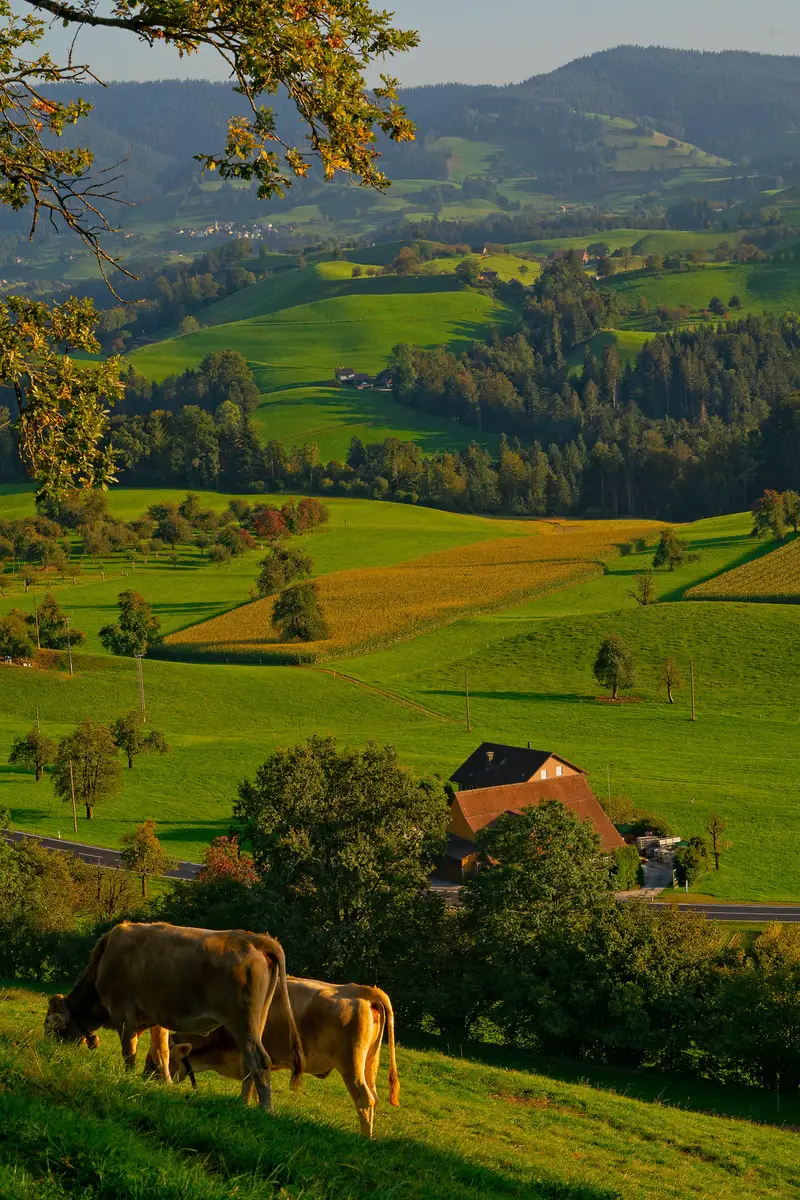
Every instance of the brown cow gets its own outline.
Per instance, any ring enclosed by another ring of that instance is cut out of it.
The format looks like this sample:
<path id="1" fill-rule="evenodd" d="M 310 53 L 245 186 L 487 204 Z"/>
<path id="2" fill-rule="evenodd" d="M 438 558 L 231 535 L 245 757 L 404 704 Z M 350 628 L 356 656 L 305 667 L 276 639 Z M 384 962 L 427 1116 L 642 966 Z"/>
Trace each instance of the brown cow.
<path id="1" fill-rule="evenodd" d="M 287 1041 L 293 1088 L 299 1085 L 303 1067 L 302 1047 L 288 998 L 284 952 L 278 941 L 268 935 L 237 930 L 215 931 L 160 924 L 123 923 L 102 937 L 93 948 L 87 968 L 69 994 L 50 997 L 44 1029 L 64 1040 L 97 1044 L 96 1030 L 102 1026 L 118 1031 L 123 1057 L 128 1068 L 134 1067 L 138 1038 L 145 1029 L 154 1027 L 153 1054 L 160 1074 L 170 1082 L 167 1030 L 182 1030 L 206 1035 L 222 1024 L 230 1033 L 254 1083 L 262 1107 L 271 1110 L 270 1059 L 262 1043 L 262 1032 L 278 981 L 286 1012 Z"/>
<path id="2" fill-rule="evenodd" d="M 289 976 L 288 997 L 303 1044 L 306 1073 L 324 1078 L 334 1069 L 339 1072 L 355 1104 L 363 1135 L 372 1137 L 374 1109 L 377 1102 L 376 1083 L 384 1028 L 388 1026 L 389 1067 L 389 1098 L 392 1105 L 399 1106 L 399 1083 L 396 1064 L 393 1009 L 388 995 L 378 988 L 353 984 L 338 985 Z M 228 1078 L 243 1080 L 242 1096 L 247 1104 L 252 1094 L 252 1084 L 235 1041 L 226 1029 L 220 1028 L 208 1037 L 186 1035 L 179 1031 L 170 1040 L 170 1069 L 178 1081 L 202 1071 L 212 1070 Z M 269 1012 L 262 1040 L 275 1070 L 290 1065 L 290 1027 L 287 1018 L 288 1004 L 279 994 Z M 156 1071 L 152 1047 L 145 1073 Z"/>

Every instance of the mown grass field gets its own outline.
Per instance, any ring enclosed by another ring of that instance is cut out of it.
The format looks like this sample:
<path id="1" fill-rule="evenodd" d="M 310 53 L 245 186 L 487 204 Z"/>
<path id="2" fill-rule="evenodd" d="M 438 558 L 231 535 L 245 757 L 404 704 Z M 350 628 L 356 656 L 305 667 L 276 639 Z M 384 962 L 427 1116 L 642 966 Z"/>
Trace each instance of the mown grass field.
<path id="1" fill-rule="evenodd" d="M 800 603 L 800 540 L 796 536 L 792 541 L 759 558 L 696 586 L 689 592 L 689 599 L 700 600 L 741 601 L 775 603 Z"/>
<path id="2" fill-rule="evenodd" d="M 284 1074 L 275 1076 L 275 1114 L 239 1107 L 236 1084 L 203 1074 L 197 1093 L 122 1075 L 117 1037 L 108 1033 L 95 1054 L 45 1043 L 40 1033 L 46 998 L 36 991 L 8 986 L 0 989 L 0 1194 L 12 1200 L 61 1200 L 65 1197 L 124 1200 L 220 1200 L 234 1196 L 249 1200 L 269 1194 L 293 1200 L 350 1200 L 369 1195 L 407 1200 L 490 1200 L 518 1196 L 551 1200 L 607 1200 L 785 1198 L 800 1196 L 796 1167 L 797 1135 L 779 1123 L 798 1121 L 797 1100 L 782 1098 L 782 1117 L 776 1117 L 774 1096 L 740 1093 L 662 1077 L 564 1066 L 543 1070 L 524 1057 L 481 1048 L 479 1058 L 450 1057 L 440 1049 L 400 1047 L 401 1108 L 391 1109 L 386 1102 L 386 1053 L 379 1078 L 375 1141 L 366 1144 L 356 1133 L 354 1108 L 337 1075 L 323 1081 L 305 1077 L 299 1094 L 290 1094 Z"/>
<path id="3" fill-rule="evenodd" d="M 750 537 L 751 517 L 742 514 L 699 523 L 681 530 L 701 559 L 673 572 L 656 572 L 658 604 L 641 610 L 629 596 L 636 573 L 649 563 L 647 555 L 629 554 L 608 562 L 607 574 L 508 608 L 469 616 L 375 652 L 338 660 L 331 669 L 146 661 L 144 667 L 149 719 L 165 732 L 173 750 L 166 758 L 144 758 L 124 774 L 124 791 L 97 809 L 94 822 L 79 821 L 82 838 L 111 846 L 138 821 L 154 817 L 171 852 L 197 861 L 210 838 L 227 830 L 238 781 L 253 773 L 274 746 L 290 744 L 314 732 L 329 733 L 343 744 L 363 744 L 371 737 L 397 745 L 401 760 L 417 771 L 447 774 L 483 739 L 555 749 L 588 770 L 594 791 L 628 795 L 637 806 L 660 813 L 684 836 L 700 832 L 711 808 L 725 817 L 732 846 L 719 873 L 710 872 L 697 889 L 718 899 L 799 900 L 800 864 L 795 851 L 800 825 L 796 791 L 800 770 L 800 606 L 792 605 L 709 604 L 682 601 L 686 589 L 769 552 L 771 545 Z M 58 738 L 86 715 L 108 719 L 137 704 L 134 662 L 91 653 L 76 655 L 76 675 L 0 667 L 0 804 L 8 805 L 18 828 L 67 836 L 68 816 L 46 779 L 36 786 L 31 775 L 3 766 L 12 738 L 31 726 L 37 705 L 44 730 Z M 451 546 L 465 546 L 505 532 L 515 543 L 524 523 L 461 517 L 406 506 L 342 500 L 331 502 L 332 523 L 304 540 L 320 573 L 396 565 Z M 622 633 L 637 660 L 636 703 L 604 704 L 591 669 L 600 641 L 609 631 Z M 201 573 L 165 568 L 162 583 L 172 592 L 157 603 L 166 629 L 187 623 L 178 591 Z M 675 706 L 668 706 L 660 678 L 660 663 L 672 653 L 685 676 Z M 112 492 L 111 507 L 132 517 L 167 492 Z M 110 617 L 117 588 L 95 595 L 98 625 Z M 689 658 L 695 659 L 698 721 L 689 722 Z M 32 498 L 5 492 L 0 504 L 20 514 Z M 467 733 L 464 717 L 464 670 L 469 674 L 473 730 Z M 74 623 L 89 626 L 88 605 Z M 203 497 L 223 507 L 228 497 Z M 249 580 L 236 583 L 244 600 Z"/>
<path id="4" fill-rule="evenodd" d="M 470 611 L 499 609 L 603 573 L 602 564 L 618 552 L 618 543 L 646 539 L 655 541 L 659 527 L 655 522 L 603 522 L 585 523 L 530 522 L 527 527 L 532 536 L 488 541 L 445 551 L 390 568 L 359 569 L 327 575 L 319 583 L 320 604 L 329 626 L 329 638 L 301 645 L 281 642 L 270 627 L 274 597 L 262 599 L 170 636 L 167 650 L 175 656 L 229 661 L 269 661 L 277 655 L 290 660 L 317 661 L 350 652 L 373 649 L 451 621 Z"/>

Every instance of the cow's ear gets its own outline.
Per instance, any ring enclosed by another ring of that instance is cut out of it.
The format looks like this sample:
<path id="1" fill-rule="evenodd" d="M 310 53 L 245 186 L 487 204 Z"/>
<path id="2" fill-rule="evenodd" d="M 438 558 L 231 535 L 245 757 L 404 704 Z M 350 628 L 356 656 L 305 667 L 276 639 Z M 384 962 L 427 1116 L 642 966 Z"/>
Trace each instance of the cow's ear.
<path id="1" fill-rule="evenodd" d="M 51 995 L 48 999 L 48 1014 L 56 1012 L 63 1012 L 65 998 L 63 994 L 58 993 Z"/>

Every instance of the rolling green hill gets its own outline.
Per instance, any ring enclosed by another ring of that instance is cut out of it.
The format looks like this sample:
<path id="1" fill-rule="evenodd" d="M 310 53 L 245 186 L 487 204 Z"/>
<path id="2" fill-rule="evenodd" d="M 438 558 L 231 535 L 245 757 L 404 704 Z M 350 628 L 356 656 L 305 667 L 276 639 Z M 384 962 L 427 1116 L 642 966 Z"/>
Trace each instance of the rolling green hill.
<path id="1" fill-rule="evenodd" d="M 547 1067 L 490 1047 L 473 1047 L 475 1057 L 450 1057 L 446 1048 L 398 1048 L 401 1108 L 390 1108 L 386 1100 L 386 1051 L 379 1075 L 375 1141 L 368 1145 L 356 1133 L 353 1106 L 337 1074 L 323 1081 L 305 1076 L 299 1093 L 290 1093 L 284 1074 L 274 1076 L 275 1114 L 239 1106 L 238 1085 L 204 1073 L 195 1094 L 178 1084 L 170 1088 L 122 1073 L 117 1038 L 107 1033 L 95 1053 L 45 1043 L 40 1032 L 46 997 L 12 985 L 0 990 L 0 1076 L 10 1084 L 0 1091 L 0 1193 L 9 1200 L 64 1200 L 68 1197 L 123 1200 L 221 1200 L 279 1195 L 286 1200 L 350 1200 L 369 1195 L 407 1200 L 497 1200 L 523 1195 L 533 1200 L 683 1200 L 797 1198 L 796 1133 L 775 1123 L 773 1097 L 641 1073 L 562 1065 Z M 797 1121 L 797 1100 L 783 1099 L 783 1121 Z"/>
<path id="2" fill-rule="evenodd" d="M 417 438 L 431 450 L 465 444 L 472 439 L 446 422 L 397 407 L 388 393 L 326 388 L 339 365 L 374 373 L 385 367 L 393 345 L 401 340 L 426 346 L 465 346 L 473 339 L 487 336 L 492 328 L 510 328 L 515 318 L 513 311 L 489 295 L 462 287 L 449 275 L 353 279 L 350 263 L 327 263 L 274 277 L 211 306 L 203 313 L 209 327 L 147 346 L 130 354 L 130 361 L 139 372 L 158 380 L 198 365 L 206 353 L 231 348 L 244 354 L 264 398 L 254 418 L 264 438 L 284 438 L 291 442 L 317 441 L 322 458 L 342 457 L 352 436 L 376 440 L 389 435 Z"/>

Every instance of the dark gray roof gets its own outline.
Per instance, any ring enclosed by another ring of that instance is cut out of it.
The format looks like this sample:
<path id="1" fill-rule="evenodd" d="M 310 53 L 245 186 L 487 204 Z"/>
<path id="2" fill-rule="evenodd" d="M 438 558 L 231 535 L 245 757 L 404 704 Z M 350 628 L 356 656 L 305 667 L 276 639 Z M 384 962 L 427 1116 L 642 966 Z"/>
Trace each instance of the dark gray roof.
<path id="1" fill-rule="evenodd" d="M 450 781 L 462 787 L 483 788 L 510 785 L 529 781 L 547 759 L 553 756 L 577 770 L 582 770 L 552 751 L 510 746 L 496 743 L 483 742 L 450 777 Z"/>
<path id="2" fill-rule="evenodd" d="M 474 854 L 476 849 L 474 843 L 454 833 L 448 833 L 447 845 L 444 856 L 460 862 L 464 858 Z"/>

